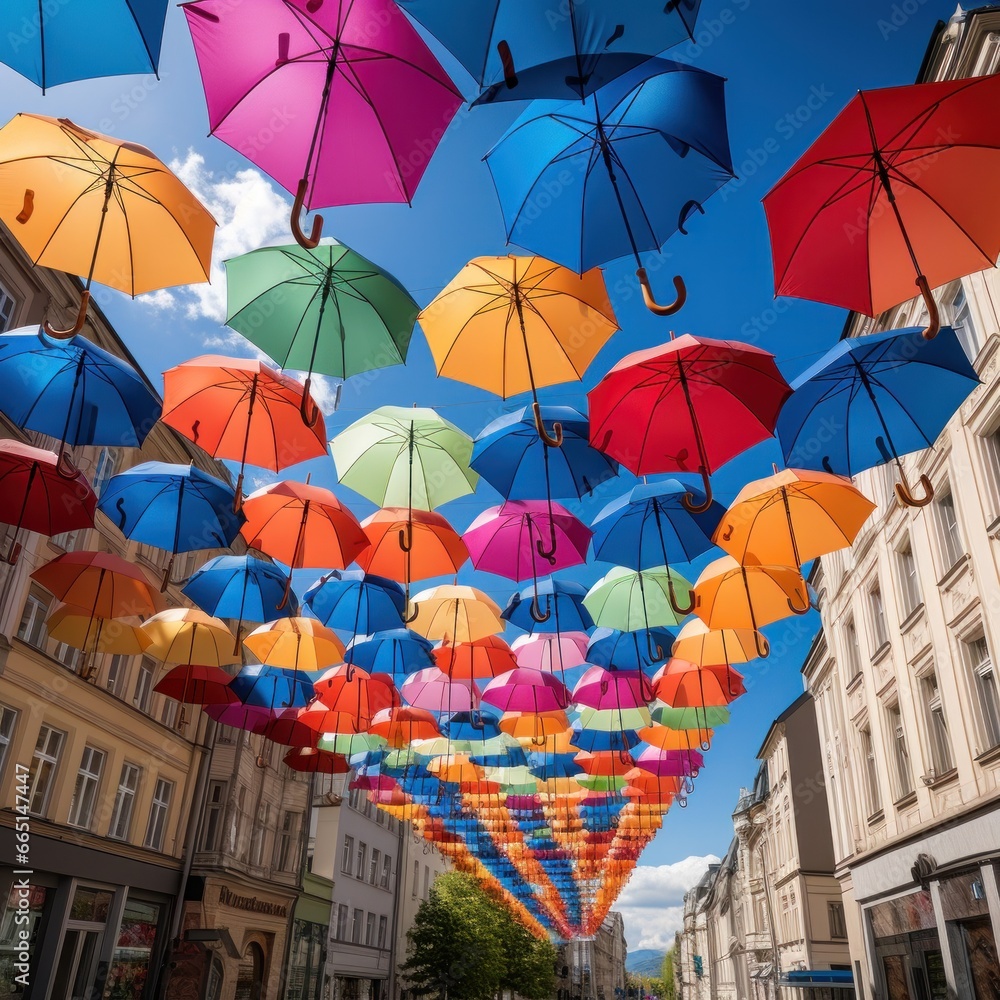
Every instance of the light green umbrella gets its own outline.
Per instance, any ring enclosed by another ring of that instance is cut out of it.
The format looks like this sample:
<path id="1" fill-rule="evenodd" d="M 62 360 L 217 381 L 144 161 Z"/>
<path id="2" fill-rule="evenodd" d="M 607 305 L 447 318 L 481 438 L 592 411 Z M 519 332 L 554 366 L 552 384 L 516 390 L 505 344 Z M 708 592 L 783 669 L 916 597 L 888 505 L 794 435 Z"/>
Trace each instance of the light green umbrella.
<path id="1" fill-rule="evenodd" d="M 660 567 L 638 571 L 616 566 L 591 588 L 583 602 L 597 625 L 627 632 L 646 630 L 654 626 L 670 627 L 679 624 L 682 619 L 675 610 L 670 591 L 690 591 L 690 583 L 674 570 Z M 657 661 L 670 652 L 651 648 L 650 655 Z"/>
<path id="2" fill-rule="evenodd" d="M 592 791 L 609 792 L 618 792 L 629 783 L 623 776 L 615 775 L 591 775 L 583 774 L 575 777 L 575 781 L 583 787 Z"/>
<path id="3" fill-rule="evenodd" d="M 367 733 L 327 733 L 321 735 L 317 742 L 318 749 L 342 754 L 348 756 L 380 749 L 387 745 L 387 740 Z"/>
<path id="4" fill-rule="evenodd" d="M 581 712 L 579 721 L 582 729 L 604 732 L 616 732 L 626 730 L 636 730 L 650 725 L 651 717 L 649 709 L 644 706 L 633 708 L 601 709 L 584 708 Z"/>
<path id="5" fill-rule="evenodd" d="M 730 712 L 725 706 L 701 706 L 678 708 L 668 706 L 661 702 L 655 702 L 651 714 L 654 723 L 676 730 L 701 730 L 702 749 L 709 750 L 710 730 L 730 721 Z"/>
<path id="6" fill-rule="evenodd" d="M 404 363 L 419 308 L 396 279 L 351 249 L 334 241 L 309 249 L 294 245 L 262 248 L 227 261 L 227 323 L 284 368 L 307 372 L 306 397 L 313 372 L 344 379 L 362 372 Z"/>
<path id="7" fill-rule="evenodd" d="M 429 408 L 382 406 L 352 424 L 331 441 L 330 447 L 340 482 L 382 507 L 390 506 L 431 510 L 451 500 L 474 492 L 479 477 L 469 466 L 473 444 L 471 437 Z"/>

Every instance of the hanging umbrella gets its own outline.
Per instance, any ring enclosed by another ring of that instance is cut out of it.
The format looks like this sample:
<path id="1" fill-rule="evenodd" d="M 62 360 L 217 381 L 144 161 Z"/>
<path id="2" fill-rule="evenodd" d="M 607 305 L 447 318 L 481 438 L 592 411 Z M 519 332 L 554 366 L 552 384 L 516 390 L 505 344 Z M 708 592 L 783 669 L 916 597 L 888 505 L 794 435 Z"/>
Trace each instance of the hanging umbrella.
<path id="1" fill-rule="evenodd" d="M 628 728 L 600 728 L 599 724 L 607 722 L 613 713 L 603 713 L 597 716 L 597 710 L 588 709 L 588 720 L 596 725 L 584 727 L 582 719 L 572 725 L 571 745 L 579 750 L 590 752 L 609 751 L 627 751 L 637 746 L 640 742 L 639 737 Z M 646 711 L 647 719 L 650 714 Z M 643 726 L 650 724 L 646 722 Z"/>
<path id="2" fill-rule="evenodd" d="M 313 681 L 311 676 L 302 671 L 259 665 L 250 665 L 242 668 L 230 681 L 230 687 L 244 705 L 265 708 L 272 712 L 281 709 L 305 707 L 313 697 Z"/>
<path id="3" fill-rule="evenodd" d="M 482 698 L 484 702 L 504 712 L 513 711 L 538 714 L 565 710 L 570 703 L 570 695 L 564 684 L 552 673 L 526 668 L 518 668 L 492 679 L 484 688 Z"/>
<path id="4" fill-rule="evenodd" d="M 409 202 L 433 152 L 462 99 L 429 49 L 391 0 L 357 0 L 347 5 L 298 0 L 244 0 L 237 9 L 229 0 L 199 0 L 183 4 L 206 92 L 211 133 L 250 159 L 296 197 L 291 220 L 295 240 L 306 249 L 316 248 L 322 233 L 322 219 L 315 218 L 308 239 L 300 229 L 299 217 L 303 208 L 379 202 Z M 288 103 L 290 93 L 295 95 L 294 111 L 282 112 L 280 139 L 261 143 L 261 132 Z"/>
<path id="5" fill-rule="evenodd" d="M 87 609 L 60 603 L 46 618 L 46 632 L 50 638 L 87 653 L 130 656 L 142 654 L 152 643 L 139 626 L 138 616 L 127 619 L 113 618 L 93 618 Z"/>
<path id="6" fill-rule="evenodd" d="M 63 602 L 85 610 L 93 620 L 152 615 L 156 609 L 154 591 L 140 568 L 111 553 L 87 551 L 76 551 L 62 554 L 33 572 L 30 577 Z"/>
<path id="7" fill-rule="evenodd" d="M 907 506 L 924 506 L 933 499 L 933 489 L 927 476 L 920 477 L 924 496 L 918 497 L 911 492 L 900 457 L 910 452 L 931 447 L 952 415 L 980 381 L 951 327 L 945 327 L 929 345 L 915 328 L 842 340 L 793 382 L 793 393 L 779 416 L 777 429 L 786 463 L 805 468 L 821 466 L 826 472 L 848 476 L 880 464 L 895 462 L 900 480 L 896 487 L 897 496 Z"/>
<path id="8" fill-rule="evenodd" d="M 586 631 L 595 624 L 583 601 L 588 591 L 580 584 L 572 581 L 549 578 L 539 582 L 512 596 L 501 616 L 512 625 L 529 633 L 543 632 L 560 634 L 573 631 Z"/>
<path id="9" fill-rule="evenodd" d="M 0 132 L 0 217 L 35 264 L 87 276 L 78 314 L 73 328 L 59 332 L 45 325 L 48 334 L 62 338 L 78 333 L 85 323 L 93 280 L 134 296 L 160 288 L 208 281 L 216 222 L 201 203 L 154 154 L 143 146 L 97 133 L 67 120 L 19 113 Z"/>
<path id="10" fill-rule="evenodd" d="M 827 473 L 788 469 L 778 472 L 776 468 L 773 476 L 747 484 L 736 497 L 716 530 L 714 539 L 718 545 L 742 563 L 750 555 L 759 562 L 779 565 L 800 566 L 817 557 L 850 546 L 875 507 L 847 478 Z"/>
<path id="11" fill-rule="evenodd" d="M 518 666 L 544 670 L 551 672 L 572 669 L 587 663 L 588 637 L 584 631 L 561 631 L 552 633 L 534 635 L 530 634 L 519 636 L 511 645 Z"/>
<path id="12" fill-rule="evenodd" d="M 160 592 L 167 590 L 175 555 L 202 549 L 228 548 L 239 533 L 245 517 L 233 511 L 234 492 L 227 484 L 191 465 L 175 465 L 158 462 L 146 462 L 118 474 L 107 483 L 102 492 L 99 508 L 119 529 L 126 538 L 162 549 L 171 555 L 163 575 Z"/>
<path id="13" fill-rule="evenodd" d="M 345 650 L 344 644 L 334 632 L 314 619 L 299 617 L 288 617 L 265 623 L 252 631 L 243 641 L 243 645 L 258 659 L 267 665 L 308 671 L 322 670 L 343 662 Z"/>
<path id="14" fill-rule="evenodd" d="M 157 73 L 165 17 L 168 5 L 167 0 L 146 0 L 139 4 L 126 0 L 109 4 L 101 0 L 53 5 L 42 4 L 31 9 L 8 3 L 0 12 L 0 60 L 45 90 L 49 87 L 81 80 L 128 74 Z"/>
<path id="15" fill-rule="evenodd" d="M 684 335 L 660 346 L 630 354 L 616 364 L 589 394 L 592 442 L 638 475 L 676 471 L 700 474 L 706 497 L 699 503 L 692 494 L 682 500 L 692 514 L 708 510 L 712 498 L 710 476 L 720 465 L 773 434 L 778 414 L 791 391 L 770 353 L 747 344 Z"/>
<path id="16" fill-rule="evenodd" d="M 32 447 L 13 440 L 0 440 L 0 523 L 14 526 L 6 556 L 1 557 L 9 564 L 15 565 L 22 548 L 16 539 L 21 530 L 32 531 L 49 536 L 93 526 L 97 499 L 85 476 L 79 471 L 72 475 L 61 475 L 58 468 L 59 458 L 55 453 Z"/>
<path id="17" fill-rule="evenodd" d="M 654 707 L 652 714 L 653 721 L 657 724 L 676 730 L 704 730 L 710 727 L 714 727 L 730 722 L 730 713 L 727 707 L 717 706 L 678 708 L 662 705 Z"/>
<path id="18" fill-rule="evenodd" d="M 239 698 L 230 685 L 232 677 L 219 667 L 199 665 L 181 665 L 173 668 L 155 685 L 154 691 L 183 703 L 205 705 L 223 705 L 239 703 Z"/>
<path id="19" fill-rule="evenodd" d="M 742 676 L 728 665 L 701 666 L 674 658 L 660 670 L 654 679 L 654 687 L 656 698 L 674 708 L 716 707 L 729 704 L 741 695 L 746 693 Z"/>
<path id="20" fill-rule="evenodd" d="M 628 632 L 600 626 L 591 634 L 586 652 L 586 660 L 593 664 L 606 667 L 615 667 L 622 670 L 641 670 L 647 673 L 668 654 L 674 642 L 674 635 L 662 626 Z M 663 656 L 651 657 L 650 652 L 661 652 Z"/>
<path id="21" fill-rule="evenodd" d="M 345 774 L 350 773 L 351 769 L 346 757 L 341 754 L 330 753 L 313 747 L 297 747 L 289 750 L 283 757 L 283 762 L 290 768 L 297 771 L 308 773 L 331 774 Z"/>
<path id="22" fill-rule="evenodd" d="M 1000 78 L 994 75 L 859 92 L 763 199 L 771 236 L 776 293 L 822 301 L 874 316 L 914 296 L 915 287 L 923 298 L 930 318 L 924 336 L 930 340 L 939 328 L 938 310 L 930 289 L 956 278 L 994 266 L 1000 251 L 1000 208 L 991 202 L 981 207 L 967 198 L 981 178 L 990 178 L 1000 163 L 1000 127 L 991 111 L 1000 99 Z"/>
<path id="23" fill-rule="evenodd" d="M 515 738 L 537 746 L 545 745 L 546 741 L 559 734 L 567 732 L 569 728 L 569 721 L 566 713 L 561 710 L 539 713 L 515 711 L 506 712 L 500 717 L 499 726 L 502 731 Z"/>
<path id="24" fill-rule="evenodd" d="M 408 629 L 398 627 L 368 635 L 356 635 L 349 644 L 346 655 L 348 662 L 372 672 L 382 672 L 395 678 L 435 665 L 432 642 Z"/>
<path id="25" fill-rule="evenodd" d="M 454 679 L 466 679 L 493 678 L 514 669 L 519 665 L 510 646 L 501 638 L 495 635 L 489 635 L 472 641 L 455 644 L 442 644 L 434 649 L 433 656 L 435 663 L 442 672 Z"/>
<path id="26" fill-rule="evenodd" d="M 649 725 L 651 720 L 649 709 L 643 704 L 631 708 L 619 707 L 603 709 L 597 709 L 590 707 L 581 707 L 579 722 L 582 729 L 602 732 L 633 731 Z M 606 749 L 615 749 L 615 747 L 607 747 Z M 586 749 L 582 745 L 579 749 Z"/>
<path id="27" fill-rule="evenodd" d="M 400 698 L 390 678 L 372 674 L 352 664 L 343 664 L 331 668 L 314 682 L 315 696 L 323 707 L 333 712 L 348 715 L 357 720 L 359 729 L 366 729 L 376 713 L 383 709 L 400 705 Z"/>
<path id="28" fill-rule="evenodd" d="M 677 300 L 666 307 L 656 304 L 640 253 L 658 250 L 675 231 L 683 232 L 688 215 L 734 176 L 726 124 L 723 78 L 689 66 L 652 58 L 592 94 L 582 102 L 533 104 L 512 124 L 486 157 L 503 209 L 508 239 L 580 272 L 629 254 L 634 258 L 645 304 L 655 313 L 667 316 L 682 307 L 687 294 L 681 277 L 674 277 Z M 555 184 L 560 197 L 540 197 Z M 566 184 L 565 174 L 580 178 L 577 184 Z"/>
<path id="29" fill-rule="evenodd" d="M 689 730 L 675 729 L 659 724 L 654 724 L 644 729 L 638 730 L 637 734 L 645 744 L 664 750 L 691 750 L 698 749 L 699 743 L 702 750 L 709 750 L 711 738 L 714 734 L 709 730 L 706 735 L 705 730 L 695 729 Z"/>
<path id="30" fill-rule="evenodd" d="M 665 750 L 655 747 L 651 747 L 642 751 L 635 759 L 638 768 L 658 776 L 675 777 L 694 777 L 704 765 L 704 758 L 700 752 L 693 750 Z"/>
<path id="31" fill-rule="evenodd" d="M 712 629 L 699 618 L 692 618 L 681 629 L 672 648 L 672 655 L 679 659 L 701 665 L 721 663 L 745 663 L 761 655 L 758 650 L 763 648 L 765 657 L 769 650 L 766 638 L 760 633 L 754 633 L 752 629 Z"/>
<path id="32" fill-rule="evenodd" d="M 410 626 L 415 631 L 431 640 L 445 640 L 451 643 L 467 642 L 504 632 L 504 625 L 500 618 L 500 609 L 486 594 L 472 587 L 456 585 L 441 585 L 421 592 L 414 596 L 411 603 L 416 613 Z"/>
<path id="33" fill-rule="evenodd" d="M 269 708 L 235 702 L 237 703 L 206 705 L 203 709 L 206 715 L 223 725 L 249 732 L 259 734 L 262 730 L 273 717 L 273 713 Z"/>
<path id="34" fill-rule="evenodd" d="M 405 747 L 416 740 L 431 739 L 439 736 L 440 732 L 436 719 L 429 711 L 411 706 L 402 706 L 380 710 L 373 718 L 368 730 L 373 735 L 383 737 L 393 747 Z"/>
<path id="35" fill-rule="evenodd" d="M 451 679 L 435 666 L 417 671 L 409 676 L 400 689 L 404 700 L 411 706 L 434 712 L 445 712 L 472 711 L 477 705 L 480 693 L 471 679 Z"/>
<path id="36" fill-rule="evenodd" d="M 532 407 L 537 433 L 547 446 L 559 446 L 563 439 L 563 428 L 556 422 L 551 436 L 543 426 L 537 388 L 581 378 L 595 356 L 618 327 L 600 270 L 593 269 L 580 276 L 541 257 L 479 257 L 468 263 L 418 317 L 433 354 L 438 374 L 482 388 L 506 398 L 529 390 L 532 395 Z"/>
<path id="37" fill-rule="evenodd" d="M 610 670 L 594 665 L 587 670 L 573 689 L 572 700 L 577 705 L 599 710 L 634 709 L 644 706 L 654 698 L 654 692 L 650 682 L 640 671 Z"/>
<path id="38" fill-rule="evenodd" d="M 401 628 L 406 607 L 403 588 L 393 581 L 359 571 L 335 570 L 323 577 L 309 588 L 304 595 L 304 604 L 307 610 L 325 625 L 351 636 Z"/>
<path id="39" fill-rule="evenodd" d="M 258 361 L 204 354 L 164 372 L 163 421 L 217 458 L 227 458 L 240 463 L 234 510 L 242 503 L 242 488 L 246 464 L 251 464 L 278 472 L 288 466 L 324 455 L 326 450 L 325 429 L 322 418 L 303 420 L 308 395 L 301 384 L 288 375 L 277 371 Z"/>
<path id="40" fill-rule="evenodd" d="M 179 664 L 197 664 L 216 667 L 241 662 L 240 649 L 233 650 L 234 636 L 224 622 L 198 609 L 184 608 L 169 608 L 147 619 L 140 628 L 149 642 L 148 654 L 159 660 Z"/>
<path id="41" fill-rule="evenodd" d="M 65 455 L 66 446 L 95 445 L 140 446 L 160 415 L 160 403 L 143 375 L 129 364 L 77 335 L 65 340 L 51 337 L 40 328 L 27 328 L 0 335 L 0 398 L 3 412 L 18 427 L 48 435 L 59 441 L 57 471 L 74 480 L 78 474 Z"/>
<path id="42" fill-rule="evenodd" d="M 371 370 L 404 363 L 419 308 L 394 277 L 343 244 L 333 241 L 309 249 L 293 245 L 262 248 L 226 261 L 227 323 L 284 368 L 307 372 L 305 391 L 309 393 L 314 372 L 342 379 Z"/>

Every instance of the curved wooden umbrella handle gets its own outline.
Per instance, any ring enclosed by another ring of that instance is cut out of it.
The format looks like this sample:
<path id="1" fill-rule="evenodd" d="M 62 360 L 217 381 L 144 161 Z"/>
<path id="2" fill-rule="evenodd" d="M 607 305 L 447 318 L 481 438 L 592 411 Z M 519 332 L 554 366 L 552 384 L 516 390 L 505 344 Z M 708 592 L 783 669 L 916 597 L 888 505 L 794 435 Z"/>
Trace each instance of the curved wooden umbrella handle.
<path id="1" fill-rule="evenodd" d="M 679 311 L 686 302 L 687 294 L 685 283 L 680 276 L 674 276 L 673 281 L 676 294 L 675 300 L 667 305 L 662 305 L 656 302 L 651 287 L 647 272 L 644 267 L 639 267 L 636 272 L 641 288 L 644 303 L 649 311 L 658 316 L 669 316 Z"/>
<path id="2" fill-rule="evenodd" d="M 305 198 L 308 188 L 308 178 L 303 178 L 299 181 L 291 212 L 290 223 L 292 234 L 298 244 L 305 249 L 313 249 L 318 246 L 322 235 L 324 223 L 322 216 L 314 215 L 310 237 L 306 237 L 301 228 L 301 216 L 305 206 Z"/>
<path id="3" fill-rule="evenodd" d="M 412 551 L 412 525 L 408 523 L 407 528 L 399 528 L 399 544 L 400 548 L 404 553 L 408 553 Z"/>
<path id="4" fill-rule="evenodd" d="M 940 330 L 940 317 L 937 304 L 931 292 L 927 278 L 921 274 L 915 280 L 928 312 L 928 325 L 922 332 L 923 339 L 932 340 Z"/>
<path id="5" fill-rule="evenodd" d="M 183 586 L 190 580 L 190 576 L 179 579 L 172 579 L 171 575 L 175 559 L 175 555 L 172 555 L 164 571 L 161 581 L 160 593 L 165 593 L 168 586 Z"/>
<path id="6" fill-rule="evenodd" d="M 84 290 L 81 294 L 79 309 L 74 325 L 70 329 L 60 330 L 51 326 L 46 319 L 41 325 L 48 336 L 58 339 L 67 339 L 73 337 L 82 330 L 86 320 L 91 296 L 89 290 Z"/>
<path id="7" fill-rule="evenodd" d="M 277 606 L 276 604 L 276 611 L 282 611 L 287 607 L 291 593 L 292 581 L 291 573 L 289 573 L 281 600 Z"/>
<path id="8" fill-rule="evenodd" d="M 79 475 L 80 471 L 67 456 L 65 450 L 65 444 L 60 449 L 56 466 L 56 470 L 60 477 L 67 479 L 75 479 Z"/>
<path id="9" fill-rule="evenodd" d="M 318 422 L 322 412 L 311 396 L 311 374 L 305 381 L 303 387 L 303 393 L 300 405 L 300 414 L 305 426 L 311 429 L 315 427 Z M 310 414 L 309 409 L 311 403 L 312 407 L 312 413 Z"/>
<path id="10" fill-rule="evenodd" d="M 653 642 L 651 634 L 648 628 L 646 630 L 647 648 L 650 658 L 653 662 L 657 662 L 665 658 L 665 654 L 661 645 Z"/>
<path id="11" fill-rule="evenodd" d="M 790 610 L 796 615 L 802 616 L 808 614 L 812 609 L 807 599 L 806 607 L 802 608 L 798 607 L 793 601 L 792 598 L 787 598 L 787 603 Z"/>
<path id="12" fill-rule="evenodd" d="M 561 447 L 563 442 L 563 430 L 561 422 L 553 422 L 552 434 L 549 434 L 545 427 L 543 422 L 539 403 L 537 401 L 532 404 L 535 423 L 539 436 L 545 445 L 549 447 Z"/>
<path id="13" fill-rule="evenodd" d="M 705 495 L 705 500 L 699 504 L 694 503 L 694 495 L 688 492 L 682 498 L 682 502 L 685 509 L 691 513 L 701 513 L 706 511 L 711 507 L 713 500 L 713 494 L 710 477 L 704 466 L 699 466 L 699 473 L 702 479 Z"/>
<path id="14" fill-rule="evenodd" d="M 696 604 L 694 591 L 689 589 L 688 604 L 686 608 L 679 606 L 676 596 L 672 577 L 668 577 L 668 588 L 670 603 L 675 613 L 683 617 L 687 616 L 693 612 Z"/>
<path id="15" fill-rule="evenodd" d="M 926 506 L 934 499 L 935 492 L 932 484 L 926 475 L 920 475 L 920 484 L 924 492 L 922 497 L 914 496 L 905 480 L 895 485 L 895 492 L 900 501 L 907 506 L 919 508 Z"/>
<path id="16" fill-rule="evenodd" d="M 535 622 L 540 624 L 549 620 L 552 614 L 547 597 L 546 602 L 546 611 L 543 613 L 538 602 L 538 596 L 536 591 L 532 598 L 529 610 L 532 618 Z"/>

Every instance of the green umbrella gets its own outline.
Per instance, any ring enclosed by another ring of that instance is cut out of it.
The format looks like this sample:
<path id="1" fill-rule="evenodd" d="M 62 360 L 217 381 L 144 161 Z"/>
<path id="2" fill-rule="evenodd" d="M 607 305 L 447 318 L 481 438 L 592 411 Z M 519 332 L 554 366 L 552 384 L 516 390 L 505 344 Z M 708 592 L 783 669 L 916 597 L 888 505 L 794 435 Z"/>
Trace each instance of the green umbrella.
<path id="1" fill-rule="evenodd" d="M 318 749 L 350 756 L 383 748 L 388 744 L 385 739 L 366 733 L 327 733 L 320 736 L 316 743 Z"/>
<path id="2" fill-rule="evenodd" d="M 622 567 L 615 567 L 591 588 L 583 602 L 597 625 L 627 632 L 646 630 L 653 660 L 663 659 L 666 654 L 658 646 L 654 649 L 647 631 L 653 626 L 676 626 L 682 619 L 678 615 L 671 600 L 671 590 L 690 590 L 690 583 L 674 570 L 661 567 L 646 569 L 640 572 Z"/>
<path id="3" fill-rule="evenodd" d="M 581 709 L 579 722 L 582 729 L 591 730 L 599 732 L 619 732 L 625 730 L 636 730 L 648 726 L 651 721 L 649 709 L 644 706 L 633 708 L 598 709 L 588 708 Z"/>
<path id="4" fill-rule="evenodd" d="M 659 703 L 653 709 L 651 714 L 653 722 L 671 729 L 682 730 L 708 729 L 727 723 L 730 718 L 730 711 L 725 706 L 673 708 Z"/>
<path id="5" fill-rule="evenodd" d="M 306 397 L 313 372 L 343 379 L 370 370 L 404 363 L 419 308 L 396 279 L 351 249 L 333 241 L 308 249 L 295 245 L 262 248 L 226 261 L 228 324 L 284 368 L 308 372 Z"/>
<path id="6" fill-rule="evenodd" d="M 479 477 L 469 466 L 473 444 L 471 437 L 429 408 L 382 406 L 352 424 L 331 441 L 330 447 L 340 482 L 382 507 L 390 506 L 431 510 L 451 500 L 474 492 Z"/>

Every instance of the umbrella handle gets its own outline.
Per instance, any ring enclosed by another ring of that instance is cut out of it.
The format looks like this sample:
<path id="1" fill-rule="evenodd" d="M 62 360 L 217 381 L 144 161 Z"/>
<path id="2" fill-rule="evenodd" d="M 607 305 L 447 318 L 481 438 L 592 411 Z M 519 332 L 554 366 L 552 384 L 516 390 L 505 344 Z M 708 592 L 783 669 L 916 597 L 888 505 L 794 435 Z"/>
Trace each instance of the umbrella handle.
<path id="1" fill-rule="evenodd" d="M 529 609 L 532 619 L 537 623 L 541 624 L 550 619 L 551 615 L 551 609 L 548 605 L 548 597 L 546 600 L 546 611 L 543 613 L 538 602 L 538 596 L 536 591 L 532 598 Z"/>
<path id="2" fill-rule="evenodd" d="M 241 471 L 237 479 L 234 496 L 233 505 L 233 512 L 237 514 L 240 512 L 243 502 L 243 489 L 244 473 Z"/>
<path id="3" fill-rule="evenodd" d="M 302 178 L 298 184 L 296 193 L 291 212 L 290 223 L 292 234 L 298 244 L 305 249 L 313 249 L 318 246 L 322 235 L 324 223 L 322 216 L 314 216 L 310 237 L 306 237 L 301 228 L 300 219 L 304 208 L 305 198 L 308 187 L 308 178 Z"/>
<path id="4" fill-rule="evenodd" d="M 531 745 L 535 746 L 544 747 L 547 741 L 546 737 L 544 735 L 540 737 L 535 737 L 534 735 L 531 739 Z"/>
<path id="5" fill-rule="evenodd" d="M 713 493 L 709 474 L 707 472 L 705 466 L 699 466 L 699 473 L 702 479 L 705 496 L 705 500 L 699 504 L 695 503 L 695 496 L 689 492 L 684 494 L 682 498 L 682 503 L 686 510 L 691 513 L 702 513 L 706 511 L 711 507 L 713 500 Z"/>
<path id="6" fill-rule="evenodd" d="M 673 578 L 668 576 L 668 587 L 670 603 L 675 613 L 683 617 L 691 614 L 694 610 L 696 602 L 694 592 L 689 589 L 688 599 L 689 603 L 686 608 L 680 606 L 678 603 L 673 583 Z"/>
<path id="7" fill-rule="evenodd" d="M 412 550 L 412 526 L 408 525 L 407 528 L 399 528 L 399 545 L 401 550 L 405 553 L 410 553 Z"/>
<path id="8" fill-rule="evenodd" d="M 292 580 L 291 573 L 289 573 L 281 600 L 277 606 L 276 604 L 276 611 L 282 611 L 287 607 L 291 593 Z"/>
<path id="9" fill-rule="evenodd" d="M 65 450 L 65 444 L 60 449 L 55 471 L 63 478 L 68 479 L 75 479 L 79 474 L 79 470 L 66 455 Z"/>
<path id="10" fill-rule="evenodd" d="M 262 754 L 258 754 L 255 759 L 255 764 L 258 768 L 263 769 L 267 767 L 267 763 L 265 759 Z"/>
<path id="11" fill-rule="evenodd" d="M 16 538 L 17 532 L 15 532 L 11 539 L 7 554 L 3 557 L 3 561 L 12 567 L 17 564 L 22 548 L 21 544 L 17 542 Z"/>
<path id="12" fill-rule="evenodd" d="M 810 604 L 807 599 L 806 607 L 802 608 L 798 607 L 790 597 L 786 599 L 789 609 L 796 615 L 804 615 L 809 613 L 812 609 Z"/>
<path id="13" fill-rule="evenodd" d="M 691 199 L 681 209 L 678 222 L 678 232 L 682 235 L 689 234 L 684 225 L 689 217 L 693 209 L 696 209 L 700 214 L 704 215 L 705 211 L 701 203 L 695 199 Z"/>
<path id="14" fill-rule="evenodd" d="M 665 654 L 661 645 L 653 642 L 651 634 L 648 628 L 646 630 L 647 646 L 650 659 L 655 662 L 665 659 Z"/>
<path id="15" fill-rule="evenodd" d="M 704 752 L 708 752 L 711 748 L 711 743 L 707 740 L 703 740 L 700 745 L 701 751 Z"/>
<path id="16" fill-rule="evenodd" d="M 923 339 L 930 340 L 936 336 L 940 329 L 940 317 L 937 304 L 931 292 L 927 278 L 922 274 L 915 280 L 928 312 L 928 325 L 922 332 Z"/>
<path id="17" fill-rule="evenodd" d="M 89 306 L 90 296 L 89 290 L 84 290 L 81 294 L 79 309 L 74 325 L 70 328 L 65 330 L 60 330 L 51 326 L 46 319 L 42 324 L 45 333 L 49 336 L 58 339 L 69 339 L 81 331 L 86 321 Z"/>
<path id="18" fill-rule="evenodd" d="M 769 644 L 764 636 L 758 630 L 754 629 L 754 639 L 757 656 L 761 658 L 768 658 L 770 651 Z"/>
<path id="19" fill-rule="evenodd" d="M 535 401 L 532 406 L 536 428 L 540 438 L 547 447 L 561 447 L 563 442 L 563 431 L 562 424 L 558 421 L 554 422 L 551 436 L 546 429 L 543 422 L 539 403 Z"/>
<path id="20" fill-rule="evenodd" d="M 550 520 L 551 544 L 551 549 L 546 549 L 541 540 L 536 540 L 536 549 L 539 555 L 550 563 L 554 567 L 556 563 L 556 557 L 557 543 L 555 533 L 554 525 Z"/>
<path id="21" fill-rule="evenodd" d="M 934 488 L 927 475 L 920 475 L 920 484 L 924 491 L 924 497 L 916 497 L 912 494 L 909 485 L 904 479 L 895 485 L 895 492 L 900 501 L 907 506 L 917 508 L 926 506 L 933 500 L 935 493 Z"/>
<path id="22" fill-rule="evenodd" d="M 658 316 L 669 316 L 677 312 L 684 306 L 687 296 L 687 291 L 683 279 L 679 276 L 674 276 L 673 281 L 676 294 L 675 300 L 667 305 L 660 305 L 654 298 L 647 272 L 644 267 L 639 267 L 636 272 L 641 288 L 644 303 L 649 311 Z"/>
<path id="23" fill-rule="evenodd" d="M 314 428 L 317 424 L 321 415 L 321 411 L 319 407 L 311 397 L 311 374 L 305 381 L 303 387 L 303 393 L 300 405 L 300 414 L 304 424 L 308 428 Z M 309 412 L 309 404 L 312 403 L 312 413 Z"/>

